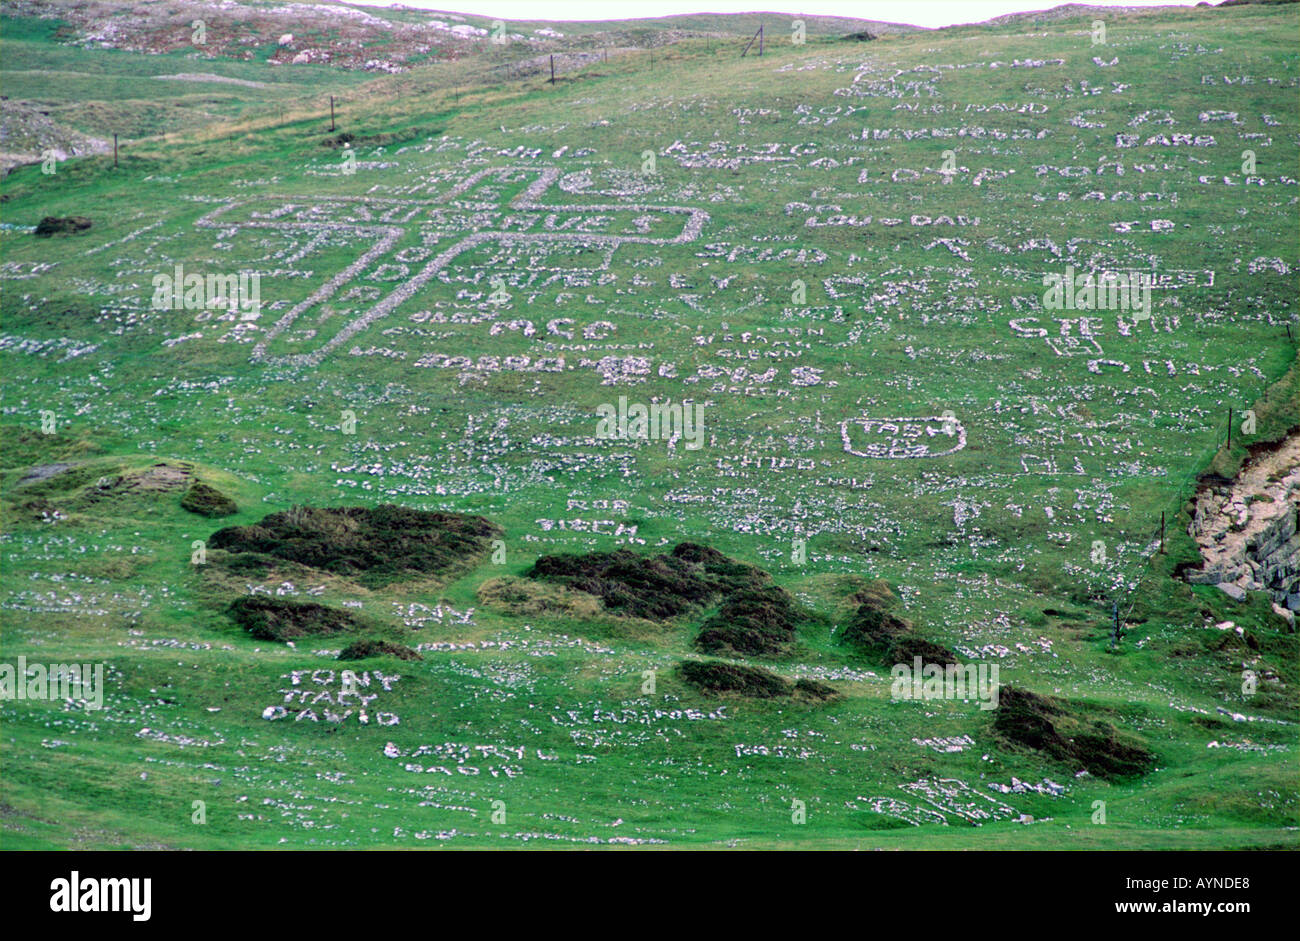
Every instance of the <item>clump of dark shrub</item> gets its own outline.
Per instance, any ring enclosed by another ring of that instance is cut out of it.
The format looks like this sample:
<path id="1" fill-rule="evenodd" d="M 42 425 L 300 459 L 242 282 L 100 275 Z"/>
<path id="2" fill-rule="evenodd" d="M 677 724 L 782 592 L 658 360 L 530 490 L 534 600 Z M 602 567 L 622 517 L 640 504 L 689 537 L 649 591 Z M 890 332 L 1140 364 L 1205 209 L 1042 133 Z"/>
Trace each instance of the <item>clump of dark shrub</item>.
<path id="1" fill-rule="evenodd" d="M 705 622 L 695 643 L 700 650 L 721 655 L 774 655 L 786 653 L 794 641 L 798 612 L 789 594 L 772 583 L 769 575 L 755 566 L 729 558 L 711 547 L 683 542 L 667 553 L 645 557 L 628 550 L 580 555 L 552 555 L 539 558 L 527 577 L 550 582 L 597 597 L 607 611 L 662 622 L 721 600 L 720 610 Z"/>
<path id="2" fill-rule="evenodd" d="M 882 661 L 896 663 L 912 663 L 915 657 L 920 656 L 923 662 L 944 665 L 958 662 L 956 655 L 945 647 L 927 640 L 918 633 L 913 622 L 898 611 L 899 601 L 885 583 L 878 581 L 857 593 L 852 600 L 859 602 L 859 606 L 842 633 L 842 641 L 853 645 L 872 658 Z"/>
<path id="3" fill-rule="evenodd" d="M 756 589 L 742 589 L 729 595 L 715 614 L 705 621 L 695 643 L 699 649 L 715 654 L 737 656 L 775 655 L 786 653 L 795 640 L 797 615 L 793 601 L 787 592 L 775 584 Z"/>
<path id="4" fill-rule="evenodd" d="M 796 697 L 808 699 L 815 701 L 825 702 L 840 698 L 841 693 L 832 686 L 818 681 L 807 679 L 799 679 L 794 685 L 794 693 Z"/>
<path id="5" fill-rule="evenodd" d="M 684 561 L 700 565 L 719 565 L 733 563 L 730 559 L 717 550 L 705 545 L 687 542 L 678 544 L 672 551 L 673 556 Z"/>
<path id="6" fill-rule="evenodd" d="M 363 626 L 351 613 L 311 602 L 292 602 L 273 597 L 254 596 L 236 599 L 227 609 L 234 622 L 249 632 L 255 639 L 282 642 L 307 636 L 339 634 L 355 631 Z"/>
<path id="7" fill-rule="evenodd" d="M 300 507 L 269 515 L 252 526 L 228 527 L 213 534 L 208 544 L 211 548 L 284 560 L 352 579 L 366 587 L 373 588 L 416 577 L 444 576 L 471 565 L 489 550 L 491 539 L 501 533 L 500 528 L 481 516 L 422 511 L 393 505 L 373 507 L 322 508 Z"/>
<path id="8" fill-rule="evenodd" d="M 732 694 L 752 698 L 769 698 L 795 697 L 820 702 L 836 699 L 840 694 L 831 686 L 811 680 L 800 680 L 794 683 L 766 669 L 717 661 L 684 661 L 681 665 L 681 674 L 686 681 L 708 695 Z"/>
<path id="9" fill-rule="evenodd" d="M 694 606 L 707 604 L 741 587 L 762 585 L 771 581 L 765 573 L 753 566 L 735 561 L 708 547 L 690 543 L 681 543 L 669 554 L 643 556 L 626 549 L 585 555 L 565 554 L 540 557 L 527 575 L 531 578 L 555 583 L 599 597 L 606 609 L 629 616 L 657 620 L 667 620 L 685 613 Z"/>
<path id="10" fill-rule="evenodd" d="M 551 555 L 540 557 L 527 575 L 531 578 L 552 582 L 599 597 L 606 608 L 629 616 L 665 621 L 684 613 L 693 605 L 706 603 L 717 592 L 704 577 L 700 566 L 670 555 L 642 556 L 626 549 L 605 553 Z"/>
<path id="11" fill-rule="evenodd" d="M 913 663 L 918 656 L 924 664 L 937 664 L 943 666 L 959 663 L 957 655 L 947 648 L 913 633 L 898 637 L 890 647 L 886 659 L 891 663 Z"/>
<path id="12" fill-rule="evenodd" d="M 856 611 L 843 632 L 843 640 L 857 646 L 870 655 L 884 657 L 900 639 L 910 635 L 915 631 L 912 622 L 907 618 L 886 608 L 879 607 L 865 602 Z"/>
<path id="13" fill-rule="evenodd" d="M 342 650 L 338 656 L 337 660 L 358 660 L 382 656 L 390 656 L 405 660 L 423 660 L 422 656 L 415 650 L 404 645 L 382 640 L 364 639 L 355 641 Z"/>
<path id="14" fill-rule="evenodd" d="M 713 695 L 728 693 L 757 698 L 776 698 L 790 695 L 793 690 L 793 684 L 770 671 L 760 668 L 713 661 L 684 661 L 681 665 L 681 673 L 685 680 L 705 693 Z"/>
<path id="15" fill-rule="evenodd" d="M 34 235 L 38 237 L 50 237 L 54 235 L 67 235 L 79 233 L 89 229 L 92 225 L 91 220 L 81 216 L 59 217 L 47 216 L 42 219 L 35 228 Z"/>
<path id="16" fill-rule="evenodd" d="M 219 517 L 232 515 L 238 512 L 238 508 L 234 501 L 217 489 L 201 482 L 195 481 L 181 499 L 181 507 L 186 510 L 207 517 Z"/>
<path id="17" fill-rule="evenodd" d="M 731 559 L 713 548 L 695 543 L 684 542 L 677 545 L 672 552 L 672 558 L 702 566 L 706 580 L 720 593 L 727 594 L 746 589 L 756 589 L 770 584 L 770 577 L 762 570 L 750 564 Z"/>
<path id="18" fill-rule="evenodd" d="M 1013 687 L 1003 686 L 999 688 L 997 708 L 993 724 L 994 733 L 1006 743 L 1042 752 L 1053 758 L 1102 778 L 1113 779 L 1145 774 L 1155 764 L 1155 757 L 1140 739 L 1118 731 L 1112 724 L 1099 720 L 1089 721 L 1075 714 L 1066 703 Z"/>

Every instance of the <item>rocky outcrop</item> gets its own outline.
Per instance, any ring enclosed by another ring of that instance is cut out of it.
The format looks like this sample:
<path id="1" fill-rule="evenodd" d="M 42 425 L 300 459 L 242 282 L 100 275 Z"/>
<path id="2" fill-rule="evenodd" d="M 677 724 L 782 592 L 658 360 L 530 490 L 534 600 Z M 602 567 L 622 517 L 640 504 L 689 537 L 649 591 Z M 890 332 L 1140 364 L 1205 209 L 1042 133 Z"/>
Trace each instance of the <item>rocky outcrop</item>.
<path id="1" fill-rule="evenodd" d="M 1256 455 L 1234 480 L 1205 486 L 1197 493 L 1190 534 L 1200 544 L 1204 566 L 1184 573 L 1189 583 L 1215 585 L 1237 601 L 1245 598 L 1247 591 L 1267 590 L 1272 595 L 1275 609 L 1294 625 L 1296 611 L 1300 611 L 1300 434 L 1292 434 L 1276 448 Z"/>
<path id="2" fill-rule="evenodd" d="M 52 117 L 50 107 L 36 102 L 5 99 L 0 101 L 0 170 L 6 173 L 15 166 L 40 163 L 49 155 L 60 161 L 83 155 L 109 152 L 112 148 L 111 141 L 93 137 L 71 127 Z"/>

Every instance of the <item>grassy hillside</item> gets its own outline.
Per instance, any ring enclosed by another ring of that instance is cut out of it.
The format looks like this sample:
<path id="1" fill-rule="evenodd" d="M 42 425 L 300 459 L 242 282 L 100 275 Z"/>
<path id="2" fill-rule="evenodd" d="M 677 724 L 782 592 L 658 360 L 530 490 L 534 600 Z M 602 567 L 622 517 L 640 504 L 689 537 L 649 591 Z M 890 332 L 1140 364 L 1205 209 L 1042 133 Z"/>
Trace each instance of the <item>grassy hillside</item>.
<path id="1" fill-rule="evenodd" d="M 1261 591 L 1240 601 L 1173 575 L 1198 557 L 1185 514 L 1200 473 L 1224 473 L 1296 428 L 1298 98 L 1295 7 L 1245 6 L 1114 14 L 1096 44 L 1091 11 L 853 42 L 827 26 L 792 44 L 789 20 L 765 17 L 766 54 L 739 57 L 753 18 L 686 20 L 662 43 L 629 40 L 606 57 L 572 55 L 550 85 L 548 45 L 482 49 L 395 75 L 77 46 L 29 15 L 0 22 L 4 92 L 89 135 L 129 126 L 117 167 L 106 153 L 13 170 L 0 184 L 0 364 L 4 370 L 0 456 L 0 660 L 105 663 L 104 705 L 26 700 L 0 702 L 0 834 L 4 847 L 497 847 L 593 845 L 774 848 L 1295 848 L 1297 815 L 1297 636 Z M 1026 744 L 975 699 L 900 701 L 891 696 L 890 651 L 923 641 L 1038 697 L 1075 752 Z M 1068 269 L 1140 271 L 1154 279 L 1150 310 L 1045 310 L 1043 277 Z M 701 405 L 701 443 L 602 437 L 598 414 L 620 402 Z M 259 278 L 260 307 L 158 309 L 154 279 L 184 273 Z M 696 642 L 704 630 L 762 623 L 793 632 L 762 654 L 719 657 Z M 289 644 L 250 632 L 246 598 L 276 599 L 272 619 L 305 630 Z M 1145 772 L 1119 776 L 1081 753 L 1132 746 L 1153 756 Z M 212 518 L 182 506 L 196 482 L 234 501 L 235 513 Z M 711 547 L 727 561 L 645 561 L 683 543 Z M 732 690 L 719 692 L 683 662 L 721 659 Z M 487 520 L 434 524 L 379 508 L 388 505 Z M 89 219 L 89 229 L 38 237 L 44 217 Z M 637 557 L 544 563 L 539 557 L 625 550 Z M 261 85 L 154 79 L 153 75 L 204 72 Z M 864 624 L 896 646 L 854 643 Z M 697 593 L 665 609 L 666 583 Z M 337 661 L 355 640 L 376 657 Z M 1111 642 L 1115 604 L 1126 631 Z"/>

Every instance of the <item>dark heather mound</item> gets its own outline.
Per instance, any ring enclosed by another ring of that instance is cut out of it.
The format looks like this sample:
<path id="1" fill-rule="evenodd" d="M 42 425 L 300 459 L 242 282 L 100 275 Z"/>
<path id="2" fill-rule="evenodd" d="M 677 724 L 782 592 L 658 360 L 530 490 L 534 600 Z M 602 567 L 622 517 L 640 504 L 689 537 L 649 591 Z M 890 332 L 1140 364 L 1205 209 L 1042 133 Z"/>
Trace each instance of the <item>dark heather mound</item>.
<path id="1" fill-rule="evenodd" d="M 682 615 L 694 606 L 706 604 L 741 587 L 765 585 L 770 579 L 761 569 L 728 558 L 710 548 L 682 542 L 669 554 L 642 556 L 625 549 L 612 552 L 581 555 L 565 554 L 540 557 L 526 576 L 555 583 L 599 597 L 606 609 L 629 616 L 661 621 Z"/>
<path id="2" fill-rule="evenodd" d="M 734 694 L 754 698 L 777 698 L 793 696 L 824 703 L 839 697 L 839 692 L 829 685 L 810 680 L 803 680 L 793 683 L 763 668 L 732 664 L 715 661 L 684 661 L 681 665 L 682 676 L 689 683 L 709 695 Z"/>
<path id="3" fill-rule="evenodd" d="M 289 561 L 350 578 L 369 589 L 416 577 L 441 576 L 467 567 L 488 551 L 492 538 L 501 534 L 500 528 L 481 516 L 421 511 L 393 505 L 373 507 L 317 508 L 301 507 L 269 515 L 253 526 L 223 528 L 211 536 L 209 548 L 226 550 L 231 553 L 266 557 Z M 234 561 L 230 568 L 248 568 L 244 562 Z"/>
<path id="4" fill-rule="evenodd" d="M 238 508 L 234 501 L 218 490 L 208 485 L 195 481 L 181 499 L 182 509 L 208 517 L 219 517 L 232 515 L 238 512 Z"/>
<path id="5" fill-rule="evenodd" d="M 355 631 L 362 627 L 355 617 L 347 612 L 314 603 L 291 602 L 271 597 L 254 596 L 237 599 L 229 606 L 228 611 L 234 621 L 257 639 L 282 642 L 313 635 L 328 635 Z"/>
<path id="6" fill-rule="evenodd" d="M 710 582 L 719 592 L 726 594 L 747 589 L 758 589 L 771 583 L 767 573 L 750 564 L 731 559 L 711 547 L 688 542 L 678 544 L 671 553 L 674 558 L 701 566 Z"/>
<path id="7" fill-rule="evenodd" d="M 839 698 L 841 694 L 836 688 L 827 684 L 808 679 L 799 679 L 794 686 L 794 693 L 796 697 L 804 698 L 816 701 L 829 701 Z"/>
<path id="8" fill-rule="evenodd" d="M 999 689 L 997 708 L 993 724 L 994 733 L 1008 743 L 1043 752 L 1057 760 L 1085 770 L 1098 777 L 1109 779 L 1123 778 L 1146 773 L 1154 765 L 1155 757 L 1138 738 L 1119 732 L 1112 724 L 1098 720 L 1090 722 L 1070 714 L 1066 703 L 1013 687 L 1003 686 Z"/>
<path id="9" fill-rule="evenodd" d="M 793 692 L 793 684 L 781 677 L 765 669 L 719 662 L 697 661 L 684 661 L 681 665 L 682 676 L 688 682 L 707 694 L 732 693 L 754 698 L 774 698 L 788 696 Z"/>
<path id="10" fill-rule="evenodd" d="M 895 663 L 912 663 L 915 657 L 920 656 L 923 662 L 944 665 L 958 662 L 956 655 L 946 648 L 923 638 L 916 630 L 911 620 L 894 610 L 900 605 L 897 598 L 884 582 L 877 582 L 856 594 L 853 600 L 861 602 L 857 610 L 843 632 L 842 641 L 853 645 L 877 660 Z"/>
<path id="11" fill-rule="evenodd" d="M 717 613 L 705 621 L 695 642 L 697 648 L 710 653 L 735 656 L 772 655 L 786 653 L 796 638 L 795 624 L 797 616 L 793 601 L 785 590 L 774 584 L 755 589 L 743 589 L 728 595 Z"/>
<path id="12" fill-rule="evenodd" d="M 662 622 L 721 600 L 721 609 L 706 621 L 695 645 L 705 652 L 731 656 L 776 655 L 787 653 L 796 636 L 797 611 L 792 598 L 761 569 L 729 558 L 708 546 L 681 542 L 670 553 L 644 557 L 629 550 L 583 555 L 557 555 L 540 557 L 527 577 L 553 583 L 600 598 L 603 607 L 614 613 Z"/>
<path id="13" fill-rule="evenodd" d="M 666 620 L 682 614 L 694 604 L 702 604 L 716 593 L 703 577 L 700 567 L 669 555 L 640 556 L 627 549 L 612 552 L 583 555 L 566 554 L 540 557 L 527 575 L 531 578 L 552 582 L 599 597 L 606 608 L 630 616 L 658 620 Z"/>
<path id="14" fill-rule="evenodd" d="M 957 655 L 945 647 L 914 634 L 909 634 L 896 639 L 890 648 L 886 659 L 891 663 L 913 663 L 919 656 L 923 664 L 937 664 L 943 666 L 959 663 Z"/>
<path id="15" fill-rule="evenodd" d="M 50 216 L 43 218 L 34 230 L 34 235 L 38 237 L 50 237 L 56 234 L 73 234 L 87 230 L 92 226 L 91 220 L 85 217 L 77 216 L 72 216 L 64 218 Z"/>
<path id="16" fill-rule="evenodd" d="M 886 581 L 881 578 L 868 583 L 849 597 L 848 602 L 854 606 L 871 605 L 878 608 L 887 609 L 893 608 L 899 604 L 899 600 Z"/>
<path id="17" fill-rule="evenodd" d="M 337 660 L 358 660 L 381 656 L 391 656 L 405 660 L 423 660 L 422 656 L 415 650 L 400 644 L 379 640 L 359 640 L 353 642 L 343 649 L 338 656 Z"/>

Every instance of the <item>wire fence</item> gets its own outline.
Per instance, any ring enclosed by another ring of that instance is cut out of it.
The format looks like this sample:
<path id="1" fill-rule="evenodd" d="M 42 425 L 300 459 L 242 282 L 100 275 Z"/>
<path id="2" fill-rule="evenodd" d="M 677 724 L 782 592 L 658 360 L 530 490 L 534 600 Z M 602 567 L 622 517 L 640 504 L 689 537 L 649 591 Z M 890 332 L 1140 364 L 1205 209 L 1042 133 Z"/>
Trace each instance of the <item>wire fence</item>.
<path id="1" fill-rule="evenodd" d="M 1213 446 L 1202 453 L 1201 459 L 1192 464 L 1192 469 L 1171 479 L 1172 491 L 1165 499 L 1161 523 L 1155 526 L 1141 542 L 1147 548 L 1122 571 L 1115 590 L 1111 593 L 1113 624 L 1112 631 L 1113 643 L 1117 644 L 1122 637 L 1123 627 L 1141 599 L 1141 589 L 1161 573 L 1152 563 L 1156 555 L 1164 551 L 1167 538 L 1167 524 L 1179 518 L 1180 511 L 1185 502 L 1197 493 L 1205 473 L 1223 447 L 1230 447 L 1234 437 L 1242 443 L 1252 435 L 1233 428 L 1233 423 L 1247 413 L 1229 408 L 1227 422 L 1216 435 Z M 1271 381 L 1255 401 L 1266 401 Z"/>

